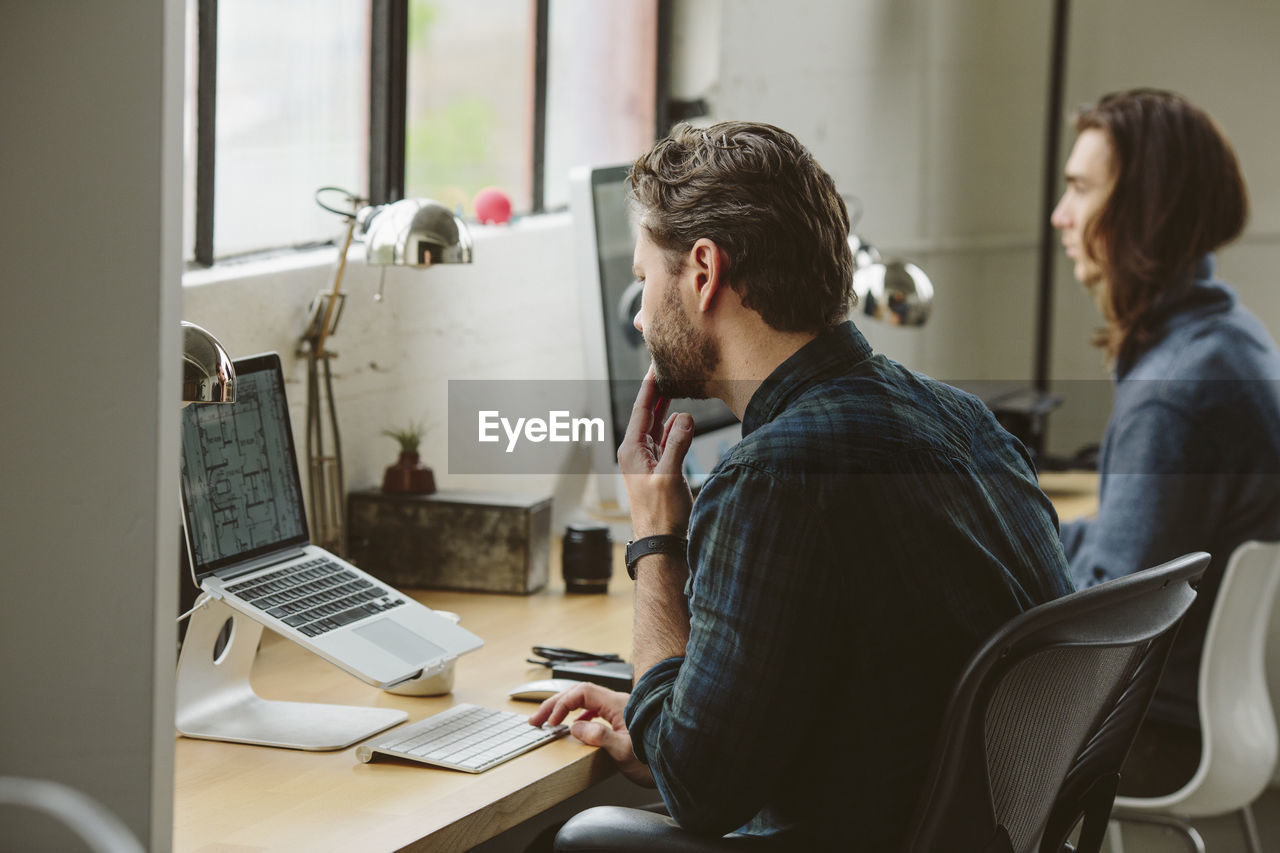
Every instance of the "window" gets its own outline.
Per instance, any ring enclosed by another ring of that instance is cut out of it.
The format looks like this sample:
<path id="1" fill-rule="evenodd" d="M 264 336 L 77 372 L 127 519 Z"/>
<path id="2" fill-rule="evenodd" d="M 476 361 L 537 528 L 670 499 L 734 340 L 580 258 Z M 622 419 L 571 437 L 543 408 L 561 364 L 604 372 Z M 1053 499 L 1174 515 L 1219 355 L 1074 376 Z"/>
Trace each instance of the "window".
<path id="1" fill-rule="evenodd" d="M 656 138 L 658 7 L 656 0 L 602 4 L 596 0 L 558 0 L 550 6 L 544 205 L 549 209 L 568 205 L 568 173 L 577 164 L 602 165 L 633 162 Z"/>
<path id="2" fill-rule="evenodd" d="M 363 189 L 368 181 L 369 0 L 220 0 L 216 7 L 216 108 L 212 212 L 213 256 L 223 257 L 275 247 L 303 244 L 332 237 L 336 221 L 313 203 L 314 190 L 327 184 Z"/>
<path id="3" fill-rule="evenodd" d="M 410 3 L 405 148 L 405 196 L 426 196 L 467 211 L 476 193 L 489 185 L 501 188 L 510 196 L 515 210 L 527 211 L 533 209 L 531 159 L 533 132 L 532 84 L 535 68 L 536 6 L 528 0 L 414 0 Z"/>
<path id="4" fill-rule="evenodd" d="M 185 256 L 201 264 L 256 251 L 333 241 L 342 225 L 314 204 L 315 189 L 335 185 L 384 200 L 410 196 L 430 196 L 469 215 L 477 191 L 493 185 L 510 195 L 517 215 L 566 205 L 569 168 L 578 163 L 628 162 L 649 145 L 659 124 L 662 0 L 483 0 L 187 0 L 186 220 L 184 224 Z"/>

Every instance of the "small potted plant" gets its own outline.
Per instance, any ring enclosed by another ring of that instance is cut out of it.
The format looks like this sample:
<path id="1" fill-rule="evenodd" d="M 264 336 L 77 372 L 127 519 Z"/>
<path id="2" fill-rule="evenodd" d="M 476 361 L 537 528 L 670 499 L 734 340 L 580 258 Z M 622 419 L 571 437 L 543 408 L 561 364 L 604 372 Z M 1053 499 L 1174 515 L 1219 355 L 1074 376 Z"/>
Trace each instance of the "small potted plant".
<path id="1" fill-rule="evenodd" d="M 411 421 L 406 429 L 384 429 L 381 433 L 396 440 L 400 447 L 399 461 L 385 469 L 382 490 L 391 493 L 430 494 L 436 492 L 433 471 L 420 463 L 418 448 L 426 431 L 424 425 Z"/>

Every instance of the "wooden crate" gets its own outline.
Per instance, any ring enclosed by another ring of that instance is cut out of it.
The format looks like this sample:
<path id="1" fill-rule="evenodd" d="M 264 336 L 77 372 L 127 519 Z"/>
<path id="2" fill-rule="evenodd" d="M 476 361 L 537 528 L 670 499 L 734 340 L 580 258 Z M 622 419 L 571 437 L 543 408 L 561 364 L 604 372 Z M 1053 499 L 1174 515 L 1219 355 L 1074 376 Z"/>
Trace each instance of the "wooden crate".
<path id="1" fill-rule="evenodd" d="M 393 586 L 412 588 L 436 588 L 526 594 L 540 590 L 547 585 L 550 557 L 551 498 L 459 491 L 441 491 L 431 495 L 389 494 L 373 488 L 348 494 L 347 559 Z"/>

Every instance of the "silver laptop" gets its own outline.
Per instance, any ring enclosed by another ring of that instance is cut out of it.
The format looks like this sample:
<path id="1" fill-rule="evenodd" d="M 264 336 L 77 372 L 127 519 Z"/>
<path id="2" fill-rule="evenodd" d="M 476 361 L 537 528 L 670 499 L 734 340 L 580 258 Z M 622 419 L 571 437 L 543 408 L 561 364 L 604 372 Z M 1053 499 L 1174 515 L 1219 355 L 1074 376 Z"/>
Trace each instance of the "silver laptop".
<path id="1" fill-rule="evenodd" d="M 443 669 L 459 656 L 483 645 L 478 637 L 324 549 L 310 544 L 280 362 L 275 352 L 235 361 L 237 402 L 229 405 L 189 406 L 183 410 L 181 480 L 185 539 L 195 584 L 236 609 L 370 684 L 384 688 Z"/>

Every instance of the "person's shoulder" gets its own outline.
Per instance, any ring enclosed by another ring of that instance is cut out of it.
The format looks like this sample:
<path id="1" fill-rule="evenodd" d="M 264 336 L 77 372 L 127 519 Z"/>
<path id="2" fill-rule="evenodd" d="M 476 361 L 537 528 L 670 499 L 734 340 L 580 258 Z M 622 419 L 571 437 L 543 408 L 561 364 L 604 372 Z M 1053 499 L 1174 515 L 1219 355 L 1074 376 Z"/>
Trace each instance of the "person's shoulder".
<path id="1" fill-rule="evenodd" d="M 969 439 L 982 430 L 995 425 L 987 407 L 975 396 L 879 356 L 870 369 L 833 377 L 808 389 L 772 420 L 756 428 L 740 442 L 732 456 L 738 462 L 777 472 L 794 470 L 848 473 L 881 470 L 885 457 L 912 452 L 966 453 Z"/>
<path id="2" fill-rule="evenodd" d="M 1162 417 L 1177 414 L 1192 421 L 1232 419 L 1248 410 L 1280 413 L 1280 352 L 1260 320 L 1238 303 L 1229 310 L 1200 317 L 1184 324 L 1144 353 L 1118 385 L 1113 411 L 1117 419 L 1142 414 Z"/>
<path id="3" fill-rule="evenodd" d="M 829 455 L 839 428 L 839 417 L 833 418 L 822 408 L 801 403 L 792 406 L 772 420 L 761 425 L 740 440 L 722 460 L 714 473 L 722 476 L 749 477 L 759 474 L 774 475 L 802 472 L 830 463 Z M 851 429 L 846 436 L 851 441 L 858 441 Z"/>
<path id="4" fill-rule="evenodd" d="M 1147 350 L 1124 378 L 1128 380 L 1159 380 L 1177 382 L 1194 382 L 1208 380 L 1280 380 L 1280 350 L 1261 321 L 1241 304 L 1237 303 L 1228 310 L 1202 315 L 1177 327 Z"/>
<path id="5" fill-rule="evenodd" d="M 1196 330 L 1195 341 L 1224 363 L 1217 368 L 1222 371 L 1231 371 L 1245 378 L 1280 379 L 1280 351 L 1267 328 L 1253 312 L 1238 301 L 1230 310 L 1210 318 Z"/>

